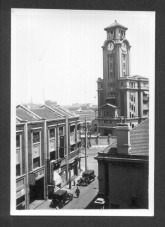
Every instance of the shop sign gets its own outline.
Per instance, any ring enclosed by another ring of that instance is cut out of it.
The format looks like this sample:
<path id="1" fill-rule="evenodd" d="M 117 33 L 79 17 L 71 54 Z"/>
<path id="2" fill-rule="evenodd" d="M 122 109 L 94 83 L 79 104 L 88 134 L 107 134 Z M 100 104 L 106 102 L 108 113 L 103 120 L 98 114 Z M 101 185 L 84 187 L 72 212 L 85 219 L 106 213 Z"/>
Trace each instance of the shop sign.
<path id="1" fill-rule="evenodd" d="M 25 189 L 23 189 L 19 191 L 16 193 L 16 198 L 18 198 L 24 195 L 25 193 Z"/>
<path id="2" fill-rule="evenodd" d="M 71 145 L 75 143 L 75 134 L 73 133 L 71 134 L 70 135 L 70 143 Z"/>
<path id="3" fill-rule="evenodd" d="M 55 151 L 55 140 L 51 140 L 53 141 L 50 141 L 50 152 L 53 151 Z"/>
<path id="4" fill-rule="evenodd" d="M 30 173 L 29 176 L 29 185 L 35 185 L 35 177 L 36 179 L 35 173 Z"/>
<path id="5" fill-rule="evenodd" d="M 35 179 L 37 180 L 43 177 L 44 175 L 44 170 L 42 170 L 38 172 L 35 174 Z"/>
<path id="6" fill-rule="evenodd" d="M 20 148 L 17 148 L 16 151 L 16 164 L 20 164 Z"/>
<path id="7" fill-rule="evenodd" d="M 17 188 L 23 185 L 24 185 L 24 179 L 19 180 L 16 184 L 16 186 Z"/>
<path id="8" fill-rule="evenodd" d="M 40 145 L 36 145 L 38 146 L 33 146 L 33 159 L 39 157 L 40 155 Z"/>

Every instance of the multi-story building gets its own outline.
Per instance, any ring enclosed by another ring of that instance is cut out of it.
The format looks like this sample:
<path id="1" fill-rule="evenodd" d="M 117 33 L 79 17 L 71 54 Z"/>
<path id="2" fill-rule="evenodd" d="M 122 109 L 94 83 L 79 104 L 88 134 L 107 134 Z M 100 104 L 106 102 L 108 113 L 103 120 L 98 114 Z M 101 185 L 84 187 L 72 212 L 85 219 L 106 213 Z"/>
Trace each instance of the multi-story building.
<path id="1" fill-rule="evenodd" d="M 115 21 L 112 25 L 104 29 L 107 33 L 107 37 L 102 47 L 103 51 L 103 79 L 98 78 L 97 82 L 98 100 L 98 131 L 101 135 L 116 134 L 116 125 L 121 121 L 121 117 L 130 124 L 131 128 L 133 128 L 138 124 L 149 116 L 149 79 L 141 76 L 132 76 L 130 70 L 130 51 L 131 47 L 129 42 L 126 38 L 126 32 L 127 28 Z"/>
<path id="2" fill-rule="evenodd" d="M 61 187 L 61 185 L 68 183 L 79 173 L 81 160 L 79 155 L 80 151 L 79 148 L 81 143 L 80 140 L 80 122 L 78 117 L 61 108 L 61 112 L 46 106 L 45 105 L 31 110 L 19 105 L 16 109 L 16 118 L 17 122 L 16 127 L 16 171 L 17 209 L 28 209 L 30 204 L 35 200 L 42 200 L 48 198 L 49 192 L 53 188 L 57 186 Z"/>

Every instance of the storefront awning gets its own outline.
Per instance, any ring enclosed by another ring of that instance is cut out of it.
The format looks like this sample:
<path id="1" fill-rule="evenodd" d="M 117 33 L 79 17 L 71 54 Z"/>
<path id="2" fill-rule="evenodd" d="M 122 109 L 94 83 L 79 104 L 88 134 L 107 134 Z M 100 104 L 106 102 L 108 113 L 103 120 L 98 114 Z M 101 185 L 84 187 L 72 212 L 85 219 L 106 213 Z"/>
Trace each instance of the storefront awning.
<path id="1" fill-rule="evenodd" d="M 149 91 L 143 91 L 145 92 L 143 93 L 148 95 L 149 93 Z"/>
<path id="2" fill-rule="evenodd" d="M 55 181 L 55 185 L 58 185 L 62 183 L 62 179 L 60 175 L 55 171 L 54 170 L 53 180 Z"/>

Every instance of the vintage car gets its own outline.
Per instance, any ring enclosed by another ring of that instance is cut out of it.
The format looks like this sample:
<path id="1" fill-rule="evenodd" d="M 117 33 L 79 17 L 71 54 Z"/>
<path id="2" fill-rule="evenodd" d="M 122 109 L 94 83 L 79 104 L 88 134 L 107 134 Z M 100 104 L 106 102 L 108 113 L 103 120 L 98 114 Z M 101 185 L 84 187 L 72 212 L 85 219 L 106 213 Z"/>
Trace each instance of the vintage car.
<path id="1" fill-rule="evenodd" d="M 103 198 L 97 198 L 94 203 L 95 205 L 95 209 L 104 209 L 105 201 Z"/>
<path id="2" fill-rule="evenodd" d="M 94 170 L 87 170 L 85 171 L 84 171 L 81 178 L 77 181 L 77 185 L 80 186 L 85 186 L 83 185 L 87 186 L 90 182 L 94 181 L 96 176 L 95 177 Z"/>
<path id="3" fill-rule="evenodd" d="M 52 200 L 50 204 L 50 207 L 56 208 L 60 208 L 59 209 L 63 207 L 72 200 L 73 200 L 73 194 L 69 192 L 66 190 L 61 190 L 61 189 L 53 193 Z"/>

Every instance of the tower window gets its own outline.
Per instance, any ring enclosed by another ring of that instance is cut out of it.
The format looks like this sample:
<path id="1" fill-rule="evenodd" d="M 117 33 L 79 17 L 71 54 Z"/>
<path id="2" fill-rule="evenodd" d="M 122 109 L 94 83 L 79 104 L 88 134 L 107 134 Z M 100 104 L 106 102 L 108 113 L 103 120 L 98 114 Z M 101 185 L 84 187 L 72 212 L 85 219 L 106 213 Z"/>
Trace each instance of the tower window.
<path id="1" fill-rule="evenodd" d="M 110 74 L 111 78 L 113 75 L 113 73 L 111 71 Z"/>

